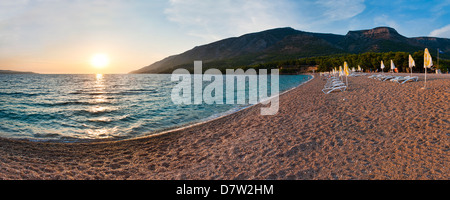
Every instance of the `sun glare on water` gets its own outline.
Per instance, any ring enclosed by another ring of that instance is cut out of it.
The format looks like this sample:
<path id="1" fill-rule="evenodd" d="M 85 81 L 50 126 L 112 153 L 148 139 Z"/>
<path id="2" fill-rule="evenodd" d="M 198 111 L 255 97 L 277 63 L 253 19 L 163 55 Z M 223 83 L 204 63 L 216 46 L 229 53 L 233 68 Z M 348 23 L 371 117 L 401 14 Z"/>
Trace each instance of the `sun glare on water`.
<path id="1" fill-rule="evenodd" d="M 110 62 L 109 57 L 105 54 L 96 54 L 93 56 L 92 57 L 90 62 L 92 66 L 98 68 L 102 68 L 106 67 L 109 63 Z"/>

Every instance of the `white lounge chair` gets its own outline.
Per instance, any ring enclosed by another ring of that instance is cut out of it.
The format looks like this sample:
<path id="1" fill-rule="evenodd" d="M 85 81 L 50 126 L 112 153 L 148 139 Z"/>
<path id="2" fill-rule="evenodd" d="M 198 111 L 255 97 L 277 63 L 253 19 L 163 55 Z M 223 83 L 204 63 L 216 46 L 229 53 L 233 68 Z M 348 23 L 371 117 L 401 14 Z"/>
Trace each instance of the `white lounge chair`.
<path id="1" fill-rule="evenodd" d="M 406 78 L 403 76 L 396 76 L 393 78 L 389 80 L 393 82 L 399 80 Z"/>
<path id="2" fill-rule="evenodd" d="M 326 94 L 331 93 L 331 92 L 339 90 L 341 91 L 345 91 L 347 86 L 338 78 L 333 77 L 329 77 L 331 78 L 328 78 L 326 84 L 325 84 L 323 89 L 321 90 Z"/>
<path id="3" fill-rule="evenodd" d="M 403 84 L 409 81 L 413 81 L 417 82 L 418 81 L 418 77 L 416 76 L 412 77 L 408 76 L 404 77 L 403 79 L 399 79 L 394 82 L 396 82 L 400 84 Z"/>
<path id="4" fill-rule="evenodd" d="M 388 76 L 382 75 L 378 75 L 380 76 L 375 77 L 375 79 L 380 80 L 380 81 L 387 77 Z"/>
<path id="5" fill-rule="evenodd" d="M 323 90 L 325 90 L 332 89 L 337 87 L 346 86 L 345 83 L 344 83 L 340 82 L 342 83 L 337 83 L 332 85 L 326 86 L 325 86 Z"/>
<path id="6" fill-rule="evenodd" d="M 374 79 L 379 77 L 383 75 L 372 75 L 367 78 L 371 78 Z"/>
<path id="7" fill-rule="evenodd" d="M 346 85 L 343 85 L 334 87 L 326 88 L 325 88 L 321 91 L 324 92 L 326 94 L 328 94 L 334 91 L 340 90 L 341 91 L 345 91 L 347 87 Z"/>
<path id="8" fill-rule="evenodd" d="M 343 82 L 339 80 L 334 80 L 336 81 L 331 81 L 326 83 L 325 86 L 325 87 L 329 87 L 343 84 Z"/>
<path id="9" fill-rule="evenodd" d="M 388 75 L 389 76 L 386 76 L 380 80 L 384 81 L 389 80 L 394 78 L 396 77 L 392 76 Z"/>

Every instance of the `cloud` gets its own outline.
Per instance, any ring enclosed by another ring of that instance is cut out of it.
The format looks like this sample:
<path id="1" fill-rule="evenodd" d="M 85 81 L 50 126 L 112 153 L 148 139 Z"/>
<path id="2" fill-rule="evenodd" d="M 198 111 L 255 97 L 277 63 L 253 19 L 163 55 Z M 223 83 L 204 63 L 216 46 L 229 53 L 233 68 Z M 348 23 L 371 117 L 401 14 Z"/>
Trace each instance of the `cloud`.
<path id="1" fill-rule="evenodd" d="M 152 43 L 155 37 L 148 37 L 153 34 L 152 20 L 147 13 L 155 1 L 119 0 L 73 0 L 69 1 L 57 0 L 34 0 L 4 1 L 0 0 L 0 59 L 1 67 L 13 68 L 19 66 L 42 66 L 46 64 L 50 67 L 56 67 L 56 63 L 76 63 L 82 66 L 91 54 L 104 51 L 112 55 L 120 55 L 120 58 L 130 58 L 126 61 L 121 61 L 123 65 L 143 65 L 153 60 L 155 55 L 146 55 L 141 52 L 152 52 Z M 51 62 L 40 62 L 43 60 L 50 60 Z M 142 64 L 136 64 L 138 59 Z"/>
<path id="2" fill-rule="evenodd" d="M 18 0 L 16 1 L 0 1 L 0 22 L 6 20 L 10 19 L 10 18 L 15 16 L 19 14 L 24 12 L 27 4 L 28 4 L 28 1 L 26 0 Z"/>
<path id="3" fill-rule="evenodd" d="M 47 52 L 51 49 L 55 50 L 55 46 L 66 49 L 71 48 L 75 45 L 95 45 L 100 46 L 109 44 L 120 41 L 133 40 L 129 33 L 136 34 L 137 31 L 129 31 L 138 29 L 145 25 L 142 21 L 146 20 L 134 12 L 134 7 L 127 1 L 92 0 L 88 1 L 80 0 L 69 1 L 55 0 L 46 0 L 32 1 L 23 0 L 19 1 L 7 1 L 16 3 L 5 3 L 6 1 L 1 1 L 0 6 L 0 53 L 5 54 L 33 54 Z"/>
<path id="4" fill-rule="evenodd" d="M 429 36 L 434 37 L 450 38 L 450 24 L 448 25 L 447 25 L 443 27 L 432 31 L 429 35 Z"/>
<path id="5" fill-rule="evenodd" d="M 223 0 L 219 1 L 203 0 L 171 0 L 168 7 L 164 12 L 169 20 L 178 24 L 190 35 L 200 37 L 207 41 L 212 41 L 231 36 L 238 36 L 246 33 L 260 31 L 267 29 L 281 27 L 292 27 L 303 30 L 317 29 L 316 27 L 326 24 L 330 24 L 336 21 L 352 18 L 365 10 L 364 0 L 359 0 L 327 1 L 313 2 L 306 0 L 298 1 L 280 0 L 276 1 L 266 0 Z"/>
<path id="6" fill-rule="evenodd" d="M 254 0 L 223 0 L 219 1 L 191 0 L 170 0 L 170 6 L 164 11 L 169 20 L 178 24 L 187 30 L 189 35 L 197 36 L 209 41 L 220 39 L 232 35 L 236 36 L 241 34 L 290 24 L 292 18 L 291 14 L 282 11 L 289 9 L 287 1 L 276 1 L 264 0 L 260 1 Z"/>
<path id="7" fill-rule="evenodd" d="M 341 0 L 337 1 L 333 0 L 321 0 L 323 1 L 318 1 L 317 4 L 321 6 L 318 9 L 318 13 L 322 13 L 322 15 L 326 20 L 335 21 L 348 19 L 353 17 L 359 14 L 364 11 L 366 7 L 364 3 L 364 0 Z"/>
<path id="8" fill-rule="evenodd" d="M 374 21 L 374 25 L 378 27 L 379 26 L 387 26 L 398 30 L 400 27 L 396 21 L 392 19 L 388 16 L 384 14 L 378 16 L 376 16 L 373 21 Z"/>

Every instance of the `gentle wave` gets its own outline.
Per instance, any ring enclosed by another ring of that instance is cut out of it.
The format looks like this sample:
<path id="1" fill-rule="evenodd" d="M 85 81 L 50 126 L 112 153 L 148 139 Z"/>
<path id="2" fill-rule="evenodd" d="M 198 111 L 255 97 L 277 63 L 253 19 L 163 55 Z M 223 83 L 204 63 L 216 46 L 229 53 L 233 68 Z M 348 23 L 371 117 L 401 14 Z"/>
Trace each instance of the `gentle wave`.
<path id="1" fill-rule="evenodd" d="M 87 106 L 94 105 L 110 105 L 114 103 L 105 101 L 94 102 L 70 101 L 69 102 L 65 102 L 47 103 L 34 103 L 36 104 L 28 103 L 24 104 L 27 105 L 32 105 L 36 106 L 49 107 L 68 106 L 85 105 L 89 105 Z"/>
<path id="2" fill-rule="evenodd" d="M 41 95 L 45 95 L 45 93 L 30 93 L 14 92 L 9 92 L 11 93 L 5 92 L 0 92 L 0 96 L 8 96 L 25 97 L 33 97 Z"/>
<path id="3" fill-rule="evenodd" d="M 102 117 L 98 118 L 88 119 L 88 121 L 93 122 L 107 123 L 112 122 L 120 122 L 120 121 L 124 122 L 133 120 L 135 118 L 128 116 L 130 115 L 123 115 L 125 116 L 109 117 Z"/>
<path id="4" fill-rule="evenodd" d="M 82 91 L 71 92 L 68 94 L 75 95 L 89 95 L 93 96 L 106 95 L 112 95 L 110 96 L 119 95 L 138 95 L 142 93 L 142 92 L 151 93 L 156 93 L 157 91 L 153 89 L 137 89 L 135 90 L 131 90 L 115 92 L 100 92 Z"/>

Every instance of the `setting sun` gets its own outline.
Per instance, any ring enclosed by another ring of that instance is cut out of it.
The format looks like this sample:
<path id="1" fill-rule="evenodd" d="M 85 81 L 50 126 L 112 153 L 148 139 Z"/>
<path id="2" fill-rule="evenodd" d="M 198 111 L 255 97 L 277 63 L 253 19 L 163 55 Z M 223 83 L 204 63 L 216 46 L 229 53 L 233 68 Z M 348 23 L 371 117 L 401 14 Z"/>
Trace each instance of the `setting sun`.
<path id="1" fill-rule="evenodd" d="M 106 67 L 109 63 L 109 57 L 105 54 L 97 54 L 93 56 L 92 57 L 90 62 L 93 67 L 100 68 Z"/>

